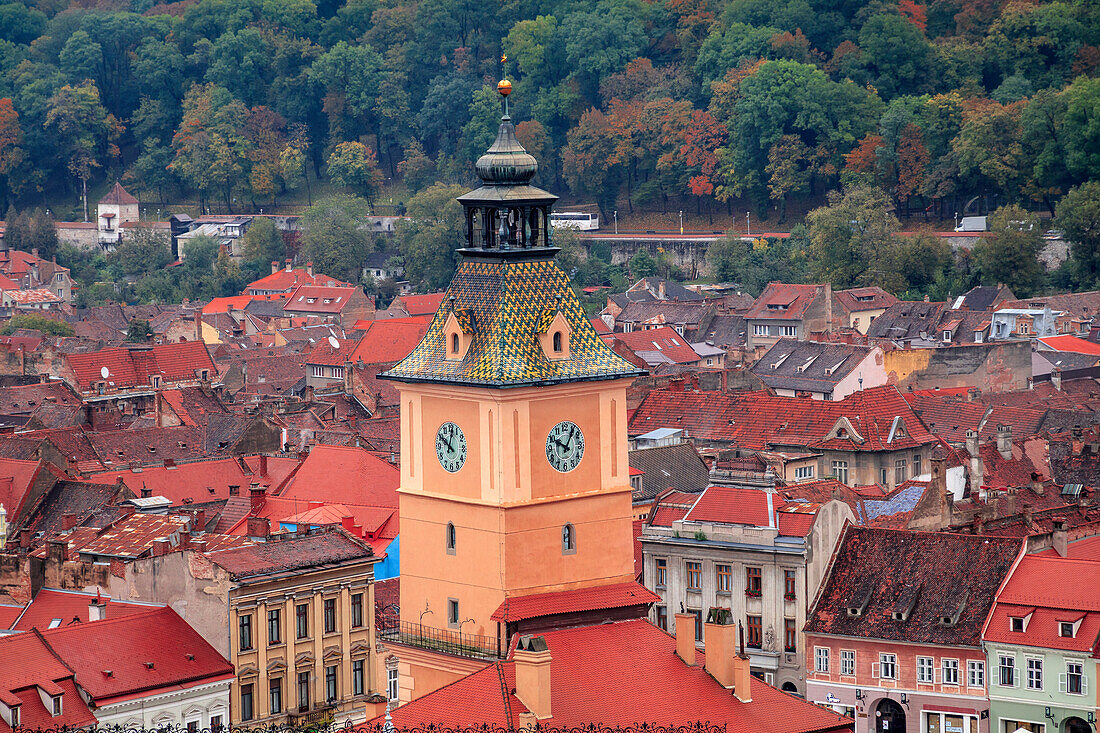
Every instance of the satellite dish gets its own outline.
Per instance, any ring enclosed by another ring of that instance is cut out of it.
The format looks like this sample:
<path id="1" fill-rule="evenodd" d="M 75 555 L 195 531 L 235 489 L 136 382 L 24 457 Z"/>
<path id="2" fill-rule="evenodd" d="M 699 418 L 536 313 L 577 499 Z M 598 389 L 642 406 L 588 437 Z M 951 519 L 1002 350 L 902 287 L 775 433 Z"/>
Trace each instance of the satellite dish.
<path id="1" fill-rule="evenodd" d="M 103 366 L 100 371 L 101 376 L 104 378 L 108 378 L 110 373 L 108 367 L 104 366 Z"/>
<path id="2" fill-rule="evenodd" d="M 340 345 L 339 340 L 335 336 L 331 335 L 328 338 L 328 342 L 331 347 L 335 350 L 339 349 Z"/>

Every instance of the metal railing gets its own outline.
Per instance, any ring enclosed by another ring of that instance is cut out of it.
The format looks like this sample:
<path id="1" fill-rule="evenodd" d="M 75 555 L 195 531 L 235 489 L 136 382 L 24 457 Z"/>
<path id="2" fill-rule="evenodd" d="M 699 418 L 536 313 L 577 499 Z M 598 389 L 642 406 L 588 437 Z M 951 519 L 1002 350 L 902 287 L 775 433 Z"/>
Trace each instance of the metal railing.
<path id="1" fill-rule="evenodd" d="M 378 621 L 377 634 L 380 639 L 428 650 L 459 656 L 478 659 L 502 659 L 502 649 L 496 637 L 466 633 L 455 630 L 435 628 L 412 622 L 402 621 L 392 616 L 381 616 Z"/>

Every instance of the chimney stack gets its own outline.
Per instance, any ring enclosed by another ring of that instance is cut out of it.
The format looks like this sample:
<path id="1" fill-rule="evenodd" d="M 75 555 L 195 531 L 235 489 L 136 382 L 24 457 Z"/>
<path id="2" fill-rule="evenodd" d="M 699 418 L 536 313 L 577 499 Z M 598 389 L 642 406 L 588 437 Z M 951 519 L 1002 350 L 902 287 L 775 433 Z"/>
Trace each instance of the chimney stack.
<path id="1" fill-rule="evenodd" d="M 204 509 L 199 509 L 194 512 L 192 524 L 193 531 L 201 533 L 206 531 L 206 527 L 207 521 Z"/>
<path id="2" fill-rule="evenodd" d="M 293 262 L 292 258 L 286 258 L 285 263 L 285 269 L 288 273 L 292 271 L 292 264 Z"/>
<path id="3" fill-rule="evenodd" d="M 970 456 L 969 488 L 971 497 L 976 497 L 980 495 L 983 481 L 983 468 L 978 446 L 978 433 L 973 430 L 967 430 L 966 435 L 966 445 L 967 451 Z"/>
<path id="4" fill-rule="evenodd" d="M 312 261 L 308 262 L 307 263 L 306 267 L 307 271 L 307 274 L 312 278 L 314 273 L 313 270 L 314 265 Z"/>
<path id="5" fill-rule="evenodd" d="M 263 507 L 266 502 L 266 486 L 253 485 L 250 489 L 250 509 L 253 514 L 257 514 Z"/>
<path id="6" fill-rule="evenodd" d="M 1052 543 L 1053 549 L 1057 552 L 1060 557 L 1067 557 L 1068 549 L 1068 535 L 1063 518 L 1053 518 Z"/>
<path id="7" fill-rule="evenodd" d="M 736 627 L 725 618 L 729 614 L 722 614 L 722 609 L 715 609 L 711 612 L 717 614 L 713 622 L 708 620 L 704 625 L 705 669 L 723 687 L 730 690 L 734 689 L 735 684 L 734 673 L 734 661 L 737 656 L 735 645 Z"/>
<path id="8" fill-rule="evenodd" d="M 1052 385 L 1056 390 L 1061 391 L 1062 387 L 1062 379 L 1061 370 L 1058 368 L 1054 368 L 1052 371 L 1050 376 Z"/>
<path id="9" fill-rule="evenodd" d="M 265 453 L 259 456 L 259 475 L 262 477 L 267 477 L 268 473 L 268 459 Z"/>
<path id="10" fill-rule="evenodd" d="M 63 515 L 62 527 L 63 531 L 72 530 L 77 524 L 77 515 L 72 513 L 67 513 Z"/>
<path id="11" fill-rule="evenodd" d="M 694 666 L 696 659 L 695 632 L 695 615 L 686 613 L 677 613 L 675 617 L 675 628 L 676 650 L 679 657 L 689 666 Z"/>
<path id="12" fill-rule="evenodd" d="M 739 641 L 739 653 L 735 654 L 733 660 L 734 686 L 734 694 L 741 703 L 748 703 L 752 701 L 751 692 L 752 680 L 750 659 L 745 652 L 744 629 L 738 621 Z"/>
<path id="13" fill-rule="evenodd" d="M 97 592 L 97 597 L 89 604 L 88 615 L 90 623 L 91 622 L 102 620 L 106 619 L 106 602 Z"/>
<path id="14" fill-rule="evenodd" d="M 267 538 L 270 534 L 270 523 L 268 518 L 264 517 L 253 517 L 247 518 L 247 535 L 251 538 L 258 538 L 262 539 Z"/>
<path id="15" fill-rule="evenodd" d="M 197 540 L 191 540 L 189 549 L 193 551 L 198 553 L 202 553 L 206 551 L 207 547 L 207 543 L 205 539 L 201 539 Z"/>
<path id="16" fill-rule="evenodd" d="M 513 657 L 514 661 L 516 688 L 515 694 L 530 711 L 537 720 L 544 720 L 551 717 L 551 655 L 544 637 L 525 635 L 520 637 Z"/>
<path id="17" fill-rule="evenodd" d="M 271 274 L 274 274 L 279 271 L 279 265 L 278 261 L 272 261 L 271 264 Z"/>
<path id="18" fill-rule="evenodd" d="M 997 449 L 1003 458 L 1008 459 L 1012 459 L 1012 449 L 1011 430 L 1010 426 L 1002 425 L 997 425 L 996 435 Z"/>
<path id="19" fill-rule="evenodd" d="M 170 549 L 170 542 L 165 538 L 159 538 L 154 540 L 152 548 L 152 556 L 157 557 L 167 555 Z"/>

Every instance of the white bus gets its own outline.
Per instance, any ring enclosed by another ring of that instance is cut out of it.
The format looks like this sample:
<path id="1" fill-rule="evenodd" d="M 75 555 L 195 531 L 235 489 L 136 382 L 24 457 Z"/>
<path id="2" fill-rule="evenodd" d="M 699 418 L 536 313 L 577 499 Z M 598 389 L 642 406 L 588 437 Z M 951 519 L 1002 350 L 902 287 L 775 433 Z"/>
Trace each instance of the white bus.
<path id="1" fill-rule="evenodd" d="M 599 215 L 580 212 L 562 211 L 564 212 L 552 212 L 550 216 L 550 226 L 556 228 L 582 230 L 599 230 Z"/>

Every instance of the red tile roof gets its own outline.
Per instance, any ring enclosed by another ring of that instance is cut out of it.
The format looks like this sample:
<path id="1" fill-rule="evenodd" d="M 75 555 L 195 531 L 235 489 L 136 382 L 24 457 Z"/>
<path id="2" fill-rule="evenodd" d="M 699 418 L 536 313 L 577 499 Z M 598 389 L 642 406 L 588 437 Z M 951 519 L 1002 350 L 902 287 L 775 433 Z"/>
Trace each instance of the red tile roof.
<path id="1" fill-rule="evenodd" d="M 104 602 L 106 618 L 110 619 L 148 611 L 152 606 L 160 607 L 160 604 L 138 603 L 113 599 L 108 596 L 77 591 L 43 588 L 13 623 L 6 627 L 18 631 L 26 631 L 32 628 L 43 630 L 49 629 L 55 619 L 59 619 L 61 627 L 76 623 L 89 623 L 89 606 L 97 597 Z"/>
<path id="2" fill-rule="evenodd" d="M 0 505 L 4 506 L 7 511 L 8 520 L 13 522 L 20 516 L 27 494 L 39 472 L 41 464 L 37 461 L 0 458 Z"/>
<path id="3" fill-rule="evenodd" d="M 102 204 L 125 205 L 133 205 L 139 203 L 138 199 L 131 195 L 117 180 L 112 189 L 98 202 Z"/>
<path id="4" fill-rule="evenodd" d="M 336 339 L 338 347 L 334 349 L 328 340 L 324 339 L 317 344 L 310 352 L 307 361 L 309 365 L 343 366 L 352 360 L 352 355 L 357 346 L 357 341 L 348 339 Z"/>
<path id="5" fill-rule="evenodd" d="M 690 391 L 668 388 L 650 391 L 630 419 L 630 434 L 637 435 L 662 427 L 685 429 L 686 434 L 698 439 L 720 441 L 747 448 L 762 449 L 771 446 L 795 446 L 823 449 L 863 451 L 900 450 L 936 442 L 893 385 L 861 390 L 840 401 L 810 401 L 806 399 L 775 396 L 763 391 L 730 393 Z M 836 426 L 845 427 L 841 418 L 846 419 L 856 433 L 847 438 L 829 437 Z M 904 427 L 904 435 L 894 429 L 895 418 L 899 418 L 898 427 Z"/>
<path id="6" fill-rule="evenodd" d="M 252 301 L 254 296 L 248 295 L 242 295 L 240 296 L 234 296 L 214 298 L 202 308 L 202 314 L 228 313 L 231 310 L 242 310 Z"/>
<path id="7" fill-rule="evenodd" d="M 997 405 L 990 406 L 980 402 L 967 402 L 952 396 L 912 392 L 905 395 L 905 399 L 932 434 L 952 443 L 964 443 L 968 429 L 978 431 L 980 440 L 984 441 L 994 438 L 999 424 L 1011 427 L 1013 438 L 1020 439 L 1038 433 L 1046 414 L 1045 410 Z"/>
<path id="8" fill-rule="evenodd" d="M 212 562 L 227 571 L 237 580 L 285 572 L 300 572 L 313 567 L 370 560 L 373 556 L 372 548 L 341 530 L 325 530 L 302 536 L 273 535 L 267 542 L 210 552 L 206 555 Z"/>
<path id="9" fill-rule="evenodd" d="M 605 337 L 605 340 L 617 340 L 636 353 L 641 352 L 657 352 L 672 362 L 678 364 L 698 362 L 700 357 L 681 335 L 670 327 L 664 326 L 659 328 L 627 333 L 618 333 Z"/>
<path id="10" fill-rule="evenodd" d="M 426 315 L 433 315 L 439 310 L 446 293 L 444 292 L 421 295 L 406 295 L 398 297 L 393 305 L 402 310 L 411 316 Z"/>
<path id="11" fill-rule="evenodd" d="M 783 536 L 794 537 L 804 537 L 808 536 L 812 528 L 816 518 L 816 513 L 810 513 L 803 511 L 786 511 L 781 511 L 777 514 L 779 534 Z"/>
<path id="12" fill-rule="evenodd" d="M 397 490 L 400 480 L 400 470 L 391 464 L 376 457 L 363 448 L 326 445 L 318 445 L 313 447 L 309 455 L 285 487 L 274 494 L 280 498 L 386 507 L 396 509 L 398 505 Z"/>
<path id="13" fill-rule="evenodd" d="M 778 495 L 774 495 L 762 490 L 731 487 L 727 486 L 711 486 L 706 489 L 685 517 L 685 521 L 707 522 L 729 524 L 737 524 L 761 527 L 775 526 L 774 510 L 785 503 Z"/>
<path id="14" fill-rule="evenodd" d="M 824 286 L 811 284 L 793 284 L 773 282 L 767 285 L 761 294 L 746 311 L 743 315 L 747 319 L 784 320 L 797 320 L 801 319 L 818 294 L 824 292 Z"/>
<path id="15" fill-rule="evenodd" d="M 873 286 L 839 291 L 834 291 L 834 300 L 849 313 L 877 309 L 884 309 L 898 302 L 898 298 L 878 287 Z"/>
<path id="16" fill-rule="evenodd" d="M 21 728 L 27 730 L 73 728 L 96 725 L 96 720 L 76 689 L 73 679 L 73 671 L 54 655 L 41 633 L 31 632 L 0 636 L 0 657 L 6 661 L 19 660 L 19 664 L 5 663 L 0 665 L 0 695 L 17 697 L 21 703 Z M 51 693 L 62 695 L 62 715 L 55 717 L 44 706 L 38 690 L 39 685 Z"/>
<path id="17" fill-rule="evenodd" d="M 407 318 L 386 319 L 368 322 L 364 333 L 352 355 L 351 361 L 355 362 L 362 361 L 367 364 L 392 364 L 404 359 L 423 338 L 432 320 L 426 316 L 411 316 Z"/>
<path id="18" fill-rule="evenodd" d="M 551 655 L 550 680 L 552 717 L 538 722 L 545 726 L 566 727 L 594 724 L 605 726 L 631 726 L 644 723 L 659 725 L 687 725 L 704 718 L 712 725 L 725 726 L 727 733 L 807 733 L 811 731 L 852 731 L 852 720 L 776 689 L 755 678 L 751 681 L 751 703 L 742 703 L 704 670 L 700 653 L 695 666 L 687 666 L 675 653 L 675 639 L 643 619 L 551 631 L 544 635 Z M 526 707 L 515 694 L 515 663 L 511 660 L 494 664 L 392 711 L 392 721 L 400 729 L 427 725 L 464 726 L 517 724 Z M 376 727 L 383 721 L 377 718 L 369 724 Z"/>
<path id="19" fill-rule="evenodd" d="M 1100 343 L 1095 343 L 1078 337 L 1073 335 L 1061 335 L 1048 337 L 1038 339 L 1038 341 L 1052 350 L 1062 352 L 1068 352 L 1092 355 L 1100 355 Z"/>
<path id="20" fill-rule="evenodd" d="M 97 382 L 106 381 L 109 388 L 116 389 L 151 385 L 150 376 L 159 375 L 164 382 L 177 382 L 198 381 L 200 370 L 207 370 L 209 376 L 217 375 L 217 370 L 203 342 L 196 341 L 154 345 L 152 348 L 132 349 L 123 348 L 105 349 L 95 352 L 76 354 L 67 354 L 66 358 L 75 373 L 79 386 L 84 390 L 92 390 Z M 100 370 L 106 366 L 109 375 L 105 379 Z"/>
<path id="21" fill-rule="evenodd" d="M 341 287 L 325 287 L 308 284 L 303 284 L 294 290 L 284 306 L 284 310 L 297 313 L 336 314 L 341 313 L 355 293 L 356 286 Z"/>
<path id="22" fill-rule="evenodd" d="M 350 283 L 343 282 L 331 277 L 319 274 L 311 275 L 304 269 L 293 269 L 288 272 L 285 268 L 249 284 L 244 291 L 243 295 L 250 295 L 258 291 L 271 291 L 290 292 L 302 285 L 314 285 L 324 287 L 351 287 Z"/>
<path id="23" fill-rule="evenodd" d="M 0 629 L 10 629 L 21 613 L 25 610 L 25 606 L 0 604 Z"/>
<path id="24" fill-rule="evenodd" d="M 635 582 L 587 587 L 571 590 L 520 596 L 506 599 L 491 616 L 492 621 L 512 622 L 552 615 L 650 604 L 661 599 L 656 594 Z"/>
<path id="25" fill-rule="evenodd" d="M 56 654 L 75 672 L 77 680 L 99 707 L 119 698 L 141 693 L 155 694 L 177 689 L 182 685 L 233 678 L 233 666 L 169 607 L 161 607 L 114 619 L 57 628 L 43 633 L 44 638 Z M 111 670 L 110 677 L 102 670 Z"/>
<path id="26" fill-rule="evenodd" d="M 1100 561 L 1100 535 L 1098 535 L 1069 542 L 1067 546 L 1067 557 L 1072 559 Z M 1061 557 L 1054 548 L 1049 548 L 1038 553 L 1037 556 L 1050 557 Z"/>

